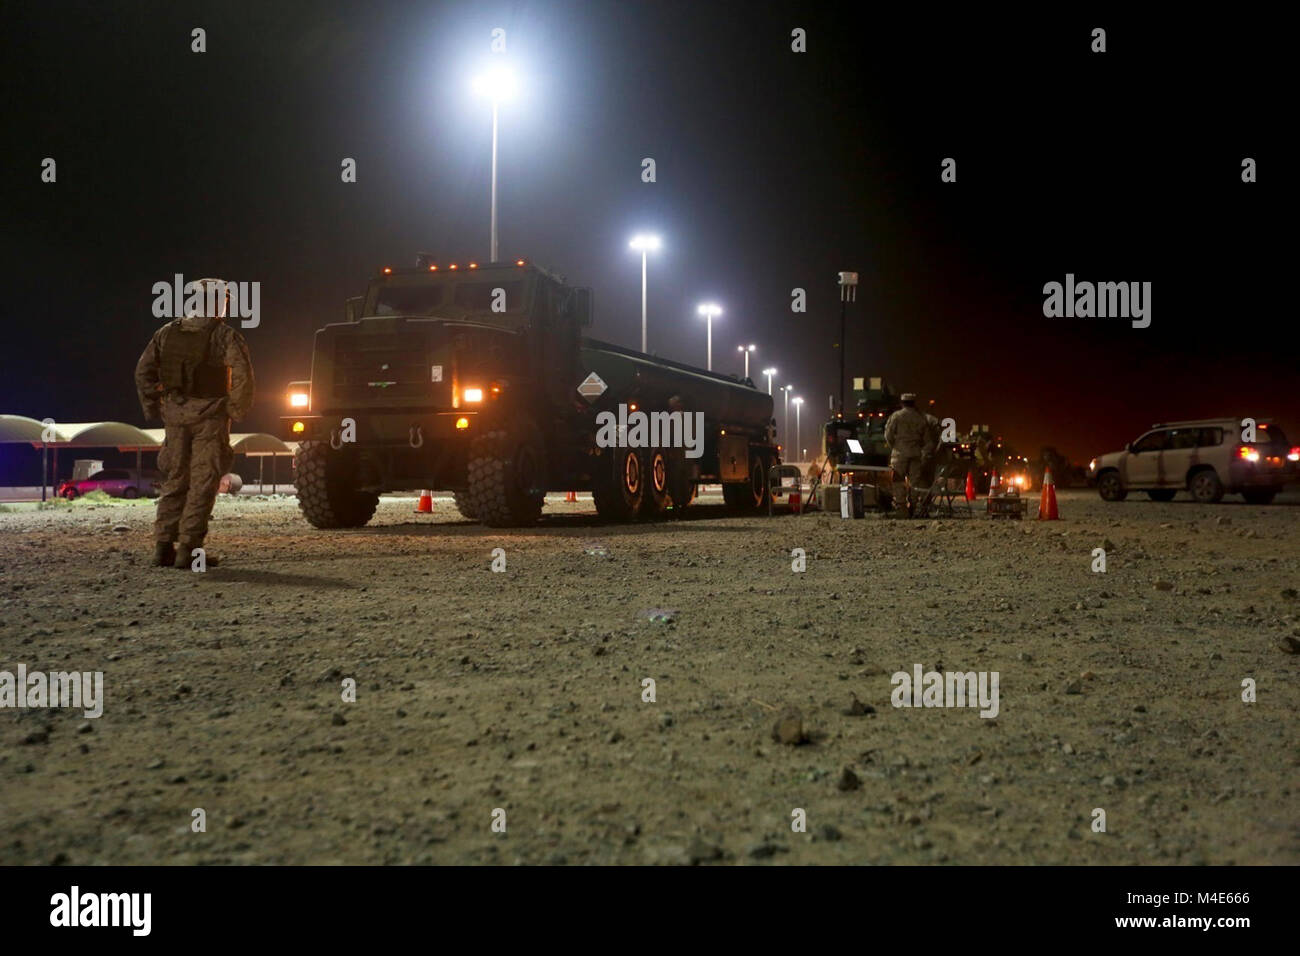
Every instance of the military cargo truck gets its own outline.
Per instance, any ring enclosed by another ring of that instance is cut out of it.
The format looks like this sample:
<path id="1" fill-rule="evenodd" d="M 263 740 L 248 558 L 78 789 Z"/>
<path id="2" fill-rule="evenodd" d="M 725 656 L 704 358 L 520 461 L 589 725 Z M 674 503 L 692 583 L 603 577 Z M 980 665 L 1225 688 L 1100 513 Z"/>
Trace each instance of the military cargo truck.
<path id="1" fill-rule="evenodd" d="M 614 522 L 677 513 L 691 502 L 700 483 L 721 483 L 725 502 L 737 513 L 755 513 L 767 506 L 769 467 L 778 461 L 771 396 L 746 382 L 583 336 L 592 319 L 591 290 L 570 286 L 563 278 L 522 259 L 503 263 L 440 263 L 422 253 L 414 269 L 384 268 L 371 279 L 365 295 L 347 301 L 346 321 L 327 325 L 316 333 L 310 382 L 291 383 L 281 436 L 301 443 L 295 457 L 298 504 L 309 522 L 319 528 L 357 527 L 371 520 L 381 492 L 426 489 L 451 490 L 460 513 L 490 526 L 526 526 L 540 517 L 545 492 L 590 490 L 600 517 Z M 638 411 L 663 426 L 647 432 L 629 424 Z M 688 420 L 703 426 L 692 447 L 684 447 Z"/>

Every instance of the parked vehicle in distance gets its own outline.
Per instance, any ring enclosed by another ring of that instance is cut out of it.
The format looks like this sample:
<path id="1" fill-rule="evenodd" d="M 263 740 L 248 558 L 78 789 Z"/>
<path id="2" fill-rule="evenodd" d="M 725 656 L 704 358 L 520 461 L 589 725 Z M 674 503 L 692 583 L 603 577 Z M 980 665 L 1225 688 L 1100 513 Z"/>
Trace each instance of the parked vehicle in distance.
<path id="1" fill-rule="evenodd" d="M 1270 420 L 1256 419 L 1255 442 L 1242 442 L 1243 418 L 1224 418 L 1157 424 L 1121 451 L 1108 453 L 1092 460 L 1088 469 L 1104 501 L 1123 501 L 1130 491 L 1143 490 L 1154 501 L 1171 501 L 1181 489 L 1188 491 L 1197 503 L 1218 503 L 1225 494 L 1241 494 L 1249 504 L 1270 504 L 1285 482 L 1292 479 L 1300 454 L 1300 447 L 1290 447 L 1280 425 Z"/>
<path id="2" fill-rule="evenodd" d="M 101 470 L 84 479 L 63 481 L 57 489 L 58 496 L 71 500 L 94 491 L 102 491 L 112 497 L 131 499 L 143 496 L 156 498 L 163 476 L 155 469 L 109 468 Z"/>

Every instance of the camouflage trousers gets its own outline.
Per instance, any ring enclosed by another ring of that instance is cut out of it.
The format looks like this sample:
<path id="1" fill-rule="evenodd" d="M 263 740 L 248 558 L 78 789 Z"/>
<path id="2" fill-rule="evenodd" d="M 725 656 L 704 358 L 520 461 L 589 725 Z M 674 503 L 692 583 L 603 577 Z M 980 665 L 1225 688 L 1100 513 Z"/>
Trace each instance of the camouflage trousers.
<path id="1" fill-rule="evenodd" d="M 158 457 L 158 466 L 164 477 L 158 501 L 154 528 L 155 540 L 161 542 L 180 541 L 192 547 L 202 546 L 221 479 L 232 466 L 234 454 L 229 442 L 230 420 L 225 414 L 189 421 L 190 415 L 169 416 L 170 406 L 164 406 L 165 441 Z"/>
<path id="2" fill-rule="evenodd" d="M 921 456 L 908 456 L 892 455 L 890 465 L 893 472 L 893 501 L 895 508 L 901 509 L 909 506 L 909 496 L 904 484 L 905 479 L 910 482 L 911 493 L 914 498 L 922 488 L 922 476 L 923 464 Z"/>

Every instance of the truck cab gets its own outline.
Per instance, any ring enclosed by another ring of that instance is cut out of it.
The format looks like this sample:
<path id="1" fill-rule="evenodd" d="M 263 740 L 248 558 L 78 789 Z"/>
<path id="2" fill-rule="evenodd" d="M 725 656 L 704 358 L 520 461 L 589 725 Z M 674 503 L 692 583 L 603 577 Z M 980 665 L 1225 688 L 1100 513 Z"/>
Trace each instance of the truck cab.
<path id="1" fill-rule="evenodd" d="M 301 443 L 296 457 L 299 506 L 315 527 L 357 527 L 371 519 L 381 492 L 427 488 L 451 490 L 461 514 L 497 527 L 527 524 L 539 517 L 545 491 L 591 489 L 600 514 L 619 521 L 687 505 L 699 480 L 722 480 L 728 503 L 755 508 L 766 502 L 766 467 L 776 458 L 770 426 L 771 398 L 749 384 L 582 337 L 591 320 L 591 293 L 524 259 L 496 263 L 440 262 L 422 253 L 413 269 L 382 268 L 371 278 L 364 295 L 347 301 L 346 321 L 327 325 L 315 334 L 310 382 L 291 383 L 281 436 Z M 701 409 L 708 425 L 703 460 L 688 461 L 672 449 L 604 449 L 597 440 L 597 416 L 621 407 Z"/>

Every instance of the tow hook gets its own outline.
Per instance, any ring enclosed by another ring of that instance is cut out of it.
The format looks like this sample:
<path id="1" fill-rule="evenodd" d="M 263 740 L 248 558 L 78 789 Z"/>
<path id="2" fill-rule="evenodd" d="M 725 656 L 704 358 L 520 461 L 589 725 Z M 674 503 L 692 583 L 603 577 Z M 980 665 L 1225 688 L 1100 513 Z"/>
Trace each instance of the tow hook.
<path id="1" fill-rule="evenodd" d="M 340 450 L 343 445 L 340 429 L 336 428 L 332 428 L 330 434 L 330 447 L 335 450 Z"/>
<path id="2" fill-rule="evenodd" d="M 424 440 L 421 425 L 412 425 L 409 431 L 409 443 L 411 447 L 417 449 L 423 446 Z"/>

